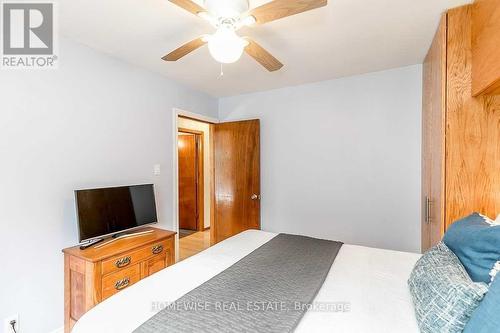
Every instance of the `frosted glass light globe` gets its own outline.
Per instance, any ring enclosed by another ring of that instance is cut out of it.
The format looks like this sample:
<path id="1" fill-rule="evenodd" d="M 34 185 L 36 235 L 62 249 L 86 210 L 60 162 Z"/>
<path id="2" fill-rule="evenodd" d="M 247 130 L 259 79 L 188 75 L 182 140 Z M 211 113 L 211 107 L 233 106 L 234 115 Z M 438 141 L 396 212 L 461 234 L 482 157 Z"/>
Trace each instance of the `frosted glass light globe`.
<path id="1" fill-rule="evenodd" d="M 224 27 L 220 27 L 215 34 L 209 37 L 208 46 L 210 53 L 215 60 L 221 63 L 233 63 L 239 60 L 242 55 L 244 48 L 248 45 L 247 41 L 237 35 L 233 29 Z"/>

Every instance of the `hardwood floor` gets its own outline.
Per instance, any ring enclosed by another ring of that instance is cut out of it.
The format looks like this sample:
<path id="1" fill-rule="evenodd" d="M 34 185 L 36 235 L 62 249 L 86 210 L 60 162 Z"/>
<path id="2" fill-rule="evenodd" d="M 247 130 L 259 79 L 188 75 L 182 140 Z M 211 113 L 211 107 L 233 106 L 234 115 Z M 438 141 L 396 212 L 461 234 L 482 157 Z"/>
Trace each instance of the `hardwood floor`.
<path id="1" fill-rule="evenodd" d="M 184 237 L 179 240 L 179 262 L 202 251 L 210 247 L 210 229 L 202 232 L 197 232 L 191 235 Z"/>

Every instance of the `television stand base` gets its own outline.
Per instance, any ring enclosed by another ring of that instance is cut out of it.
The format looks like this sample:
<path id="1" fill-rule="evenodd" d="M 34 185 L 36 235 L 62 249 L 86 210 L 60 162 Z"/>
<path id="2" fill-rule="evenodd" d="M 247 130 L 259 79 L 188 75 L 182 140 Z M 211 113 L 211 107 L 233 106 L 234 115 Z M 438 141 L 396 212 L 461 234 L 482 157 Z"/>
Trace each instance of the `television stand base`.
<path id="1" fill-rule="evenodd" d="M 94 241 L 91 241 L 88 243 L 80 246 L 80 250 L 84 250 L 95 245 L 104 241 L 104 238 L 100 239 L 98 239 Z"/>
<path id="2" fill-rule="evenodd" d="M 131 238 L 153 233 L 155 231 L 151 229 L 149 230 L 142 231 L 131 233 L 122 233 L 114 235 L 108 240 L 103 243 L 97 244 L 99 245 L 94 246 L 94 249 L 98 249 L 110 244 L 111 243 L 120 239 Z"/>

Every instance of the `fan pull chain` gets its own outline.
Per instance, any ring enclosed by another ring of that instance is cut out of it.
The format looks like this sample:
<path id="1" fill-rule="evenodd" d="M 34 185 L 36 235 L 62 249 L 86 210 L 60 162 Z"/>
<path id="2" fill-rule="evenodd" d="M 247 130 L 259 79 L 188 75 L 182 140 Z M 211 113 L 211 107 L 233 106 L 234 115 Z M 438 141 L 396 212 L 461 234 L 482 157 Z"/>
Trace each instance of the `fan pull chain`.
<path id="1" fill-rule="evenodd" d="M 223 69 L 223 65 L 221 62 L 220 67 L 220 74 L 219 78 L 222 78 L 224 75 Z"/>

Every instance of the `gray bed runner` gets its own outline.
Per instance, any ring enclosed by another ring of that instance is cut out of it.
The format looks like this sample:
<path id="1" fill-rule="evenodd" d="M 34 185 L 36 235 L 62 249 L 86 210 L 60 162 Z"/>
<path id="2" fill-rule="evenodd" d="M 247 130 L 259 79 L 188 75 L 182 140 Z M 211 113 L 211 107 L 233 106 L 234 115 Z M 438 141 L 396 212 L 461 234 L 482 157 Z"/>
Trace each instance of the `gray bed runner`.
<path id="1" fill-rule="evenodd" d="M 175 332 L 255 332 L 264 333 L 293 331 L 307 310 L 304 305 L 311 304 L 324 281 L 343 243 L 285 234 L 280 234 L 227 269 L 185 295 L 159 312 L 133 332 L 140 333 Z M 171 288 L 176 286 L 165 286 L 165 288 Z"/>

